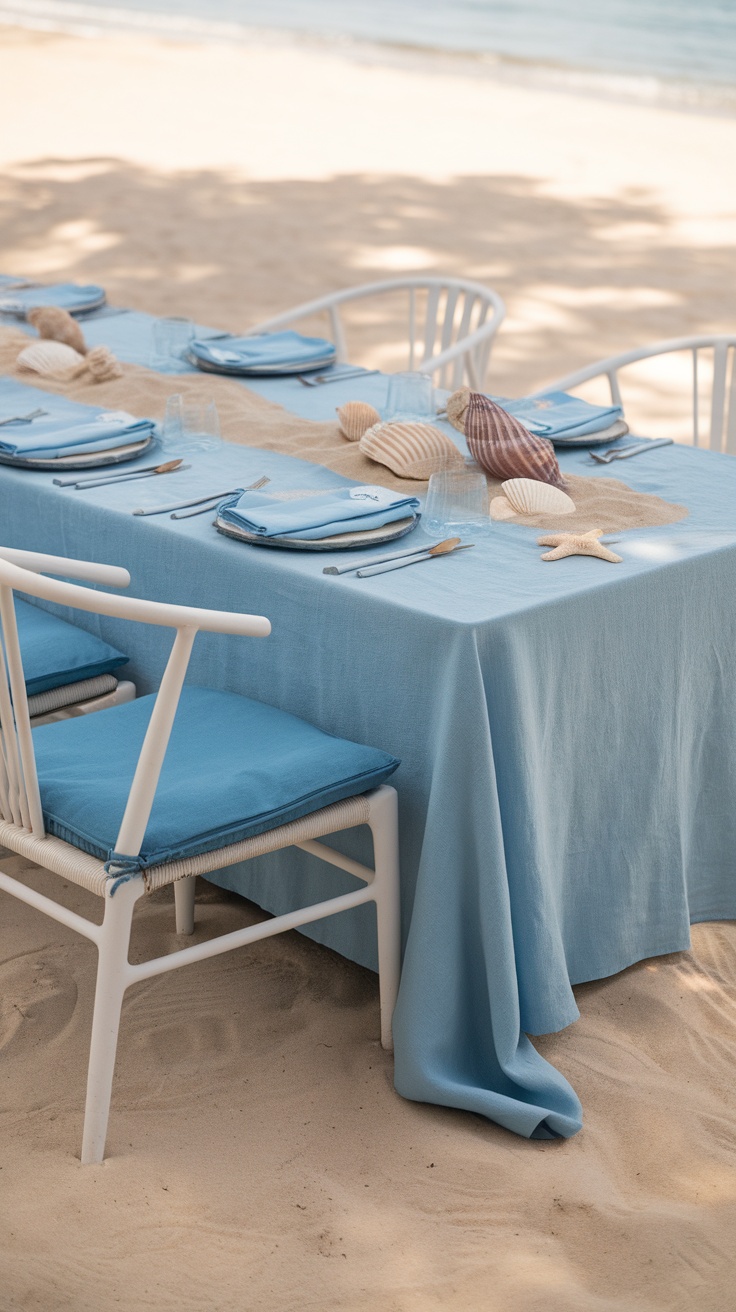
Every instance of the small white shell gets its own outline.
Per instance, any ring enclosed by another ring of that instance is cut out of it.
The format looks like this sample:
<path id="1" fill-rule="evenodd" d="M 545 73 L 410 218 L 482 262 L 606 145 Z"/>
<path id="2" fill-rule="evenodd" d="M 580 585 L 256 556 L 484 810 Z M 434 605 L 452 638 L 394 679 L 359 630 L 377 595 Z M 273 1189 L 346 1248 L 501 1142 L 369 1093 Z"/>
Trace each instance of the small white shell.
<path id="1" fill-rule="evenodd" d="M 576 508 L 574 501 L 560 489 L 544 482 L 525 478 L 516 478 L 501 483 L 502 492 L 516 514 L 540 514 L 565 515 L 572 514 Z"/>
<path id="2" fill-rule="evenodd" d="M 381 422 L 381 417 L 377 410 L 370 404 L 362 401 L 351 401 L 337 409 L 338 420 L 341 432 L 349 441 L 359 441 L 369 428 Z"/>
<path id="3" fill-rule="evenodd" d="M 455 466 L 462 466 L 464 462 L 462 454 L 450 439 L 439 429 L 425 423 L 396 421 L 374 424 L 360 439 L 359 447 L 364 454 L 392 470 L 397 476 L 421 481 L 428 480 L 432 473 Z"/>
<path id="4" fill-rule="evenodd" d="M 84 363 L 84 357 L 72 347 L 58 341 L 42 339 L 23 349 L 17 357 L 17 362 L 21 367 L 45 376 L 62 376 Z"/>

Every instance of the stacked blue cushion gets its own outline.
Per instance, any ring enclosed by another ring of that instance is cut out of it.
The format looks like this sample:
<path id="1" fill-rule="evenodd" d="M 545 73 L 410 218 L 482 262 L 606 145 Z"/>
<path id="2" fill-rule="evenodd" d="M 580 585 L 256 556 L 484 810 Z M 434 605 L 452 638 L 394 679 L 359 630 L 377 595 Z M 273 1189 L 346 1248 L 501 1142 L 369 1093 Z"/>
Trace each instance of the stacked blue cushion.
<path id="1" fill-rule="evenodd" d="M 127 656 L 99 638 L 38 607 L 16 597 L 15 604 L 20 646 L 28 696 L 116 671 L 128 661 Z"/>
<path id="2" fill-rule="evenodd" d="M 385 752 L 331 736 L 295 716 L 237 694 L 196 687 L 184 688 L 138 863 L 143 867 L 217 849 L 269 830 L 335 802 L 373 789 L 391 775 L 400 762 Z M 48 832 L 104 860 L 114 848 L 138 757 L 155 700 L 153 695 L 87 716 L 54 723 L 34 730 L 34 742 L 43 811 Z"/>

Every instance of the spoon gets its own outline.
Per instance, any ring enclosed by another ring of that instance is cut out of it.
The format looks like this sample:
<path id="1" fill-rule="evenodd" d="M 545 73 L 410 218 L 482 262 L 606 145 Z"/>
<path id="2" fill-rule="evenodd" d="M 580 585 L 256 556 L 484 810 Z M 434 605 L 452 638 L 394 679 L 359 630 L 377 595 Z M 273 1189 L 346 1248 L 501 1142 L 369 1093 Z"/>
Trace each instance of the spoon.
<path id="1" fill-rule="evenodd" d="M 402 568 L 406 566 L 428 560 L 436 556 L 440 556 L 469 548 L 476 544 L 468 544 L 458 545 L 459 539 L 448 539 L 434 546 L 421 554 L 416 554 L 393 561 L 358 570 L 357 577 L 363 578 Z"/>

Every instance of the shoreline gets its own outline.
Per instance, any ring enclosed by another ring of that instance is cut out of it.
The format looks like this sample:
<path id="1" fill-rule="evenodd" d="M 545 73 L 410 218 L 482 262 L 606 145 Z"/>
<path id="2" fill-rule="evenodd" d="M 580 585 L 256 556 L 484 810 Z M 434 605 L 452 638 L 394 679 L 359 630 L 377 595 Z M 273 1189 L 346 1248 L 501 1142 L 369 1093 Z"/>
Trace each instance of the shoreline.
<path id="1" fill-rule="evenodd" d="M 92 40 L 115 36 L 139 37 L 172 45 L 238 47 L 294 50 L 341 58 L 363 67 L 376 65 L 400 71 L 468 77 L 484 82 L 534 90 L 549 91 L 610 102 L 726 119 L 736 118 L 736 86 L 717 83 L 700 83 L 657 75 L 632 74 L 554 61 L 526 60 L 517 56 L 490 51 L 444 50 L 432 46 L 395 41 L 380 42 L 347 34 L 313 32 L 277 27 L 266 27 L 116 7 L 106 10 L 89 5 L 69 3 L 62 18 L 43 0 L 37 0 L 37 9 L 29 12 L 28 5 L 0 4 L 0 30 Z"/>

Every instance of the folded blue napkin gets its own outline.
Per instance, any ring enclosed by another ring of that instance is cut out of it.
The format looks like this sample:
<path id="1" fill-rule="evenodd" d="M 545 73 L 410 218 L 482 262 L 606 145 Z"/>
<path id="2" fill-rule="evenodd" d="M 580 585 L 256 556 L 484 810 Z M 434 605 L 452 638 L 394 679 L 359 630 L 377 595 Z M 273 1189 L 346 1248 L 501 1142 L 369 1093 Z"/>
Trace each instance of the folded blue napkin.
<path id="1" fill-rule="evenodd" d="M 0 452 L 11 456 L 43 459 L 113 449 L 145 439 L 154 432 L 155 422 L 148 419 L 137 419 L 125 412 L 101 412 L 91 419 L 74 423 L 65 418 L 49 416 L 37 419 L 30 423 L 7 423 L 0 427 Z"/>
<path id="2" fill-rule="evenodd" d="M 290 500 L 276 501 L 261 493 L 249 492 L 231 497 L 221 503 L 218 512 L 219 518 L 250 533 L 266 537 L 292 536 L 307 539 L 317 539 L 376 528 L 414 514 L 420 508 L 418 498 L 392 492 L 379 486 L 358 485 L 334 489 L 317 495 Z"/>
<path id="3" fill-rule="evenodd" d="M 295 370 L 323 367 L 335 361 L 335 346 L 325 339 L 307 337 L 291 330 L 264 335 L 207 339 L 195 339 L 190 345 L 190 354 L 195 362 L 204 362 L 224 371 L 240 372 L 246 370 L 254 373 L 287 372 L 291 367 Z"/>
<path id="4" fill-rule="evenodd" d="M 23 317 L 30 310 L 38 307 L 53 306 L 72 312 L 91 309 L 104 304 L 106 298 L 104 289 L 97 285 L 79 285 L 71 283 L 61 283 L 56 285 L 23 288 L 3 294 L 0 289 L 0 312 Z"/>
<path id="5" fill-rule="evenodd" d="M 622 407 L 613 405 L 607 407 L 594 405 L 579 398 L 563 392 L 549 392 L 544 395 L 514 399 L 499 397 L 492 398 L 508 413 L 517 418 L 534 434 L 549 437 L 552 441 L 557 436 L 573 437 L 599 432 L 622 418 Z"/>

